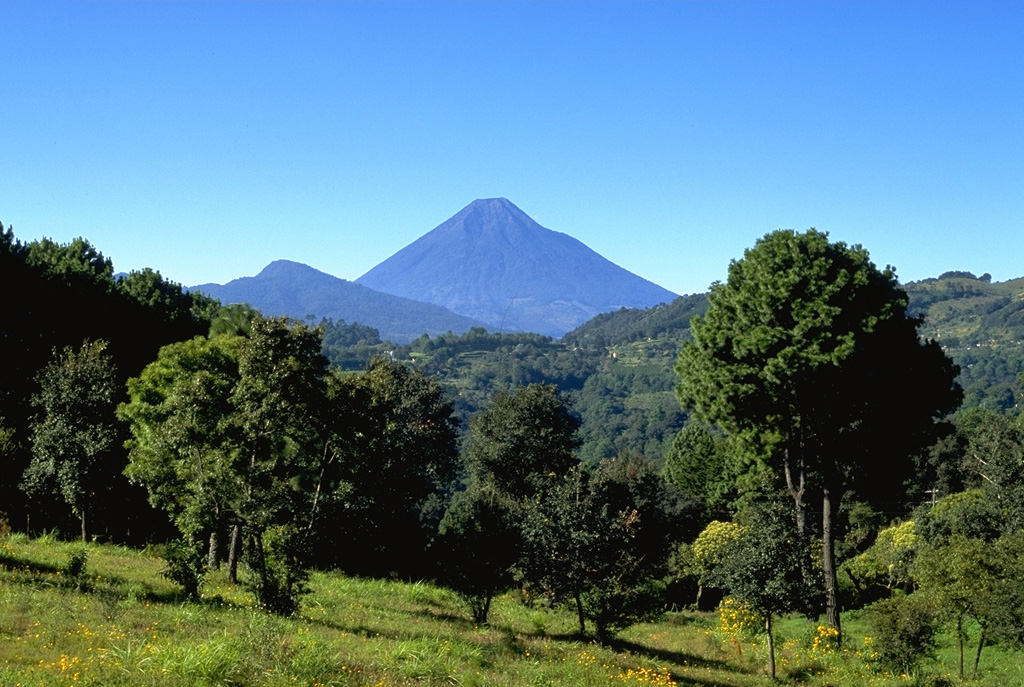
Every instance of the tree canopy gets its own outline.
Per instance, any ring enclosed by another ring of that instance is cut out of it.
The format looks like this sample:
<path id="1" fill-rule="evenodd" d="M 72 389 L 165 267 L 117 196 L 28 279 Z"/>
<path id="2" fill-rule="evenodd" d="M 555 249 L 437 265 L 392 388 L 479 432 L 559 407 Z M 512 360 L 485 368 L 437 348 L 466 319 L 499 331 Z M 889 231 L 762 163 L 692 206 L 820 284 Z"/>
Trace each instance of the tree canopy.
<path id="1" fill-rule="evenodd" d="M 826 604 L 830 624 L 838 627 L 832 516 L 845 492 L 856 490 L 869 497 L 890 491 L 882 500 L 890 500 L 913 468 L 909 458 L 930 441 L 936 420 L 957 406 L 961 396 L 954 380 L 956 369 L 935 342 L 921 342 L 917 332 L 920 321 L 907 315 L 907 299 L 892 268 L 878 270 L 862 247 L 830 242 L 827 235 L 812 229 L 804 233 L 778 231 L 767 235 L 730 264 L 728 281 L 712 285 L 707 313 L 691 322 L 694 340 L 682 346 L 676 367 L 680 403 L 708 422 L 716 423 L 739 439 L 751 464 L 765 468 L 793 497 L 800 534 L 806 541 L 805 509 L 811 495 L 822 499 L 823 564 L 826 582 Z"/>

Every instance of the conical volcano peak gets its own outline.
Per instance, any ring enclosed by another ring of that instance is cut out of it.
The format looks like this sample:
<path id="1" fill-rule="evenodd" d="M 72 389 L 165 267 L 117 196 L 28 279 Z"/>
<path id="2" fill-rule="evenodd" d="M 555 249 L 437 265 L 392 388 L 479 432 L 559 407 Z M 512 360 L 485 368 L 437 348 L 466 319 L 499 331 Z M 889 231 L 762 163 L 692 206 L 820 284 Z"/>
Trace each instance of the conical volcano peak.
<path id="1" fill-rule="evenodd" d="M 646 307 L 675 299 L 675 294 L 620 268 L 568 235 L 541 226 L 506 198 L 477 199 L 446 221 L 384 261 L 355 281 L 377 290 L 446 307 L 456 313 L 482 321 L 496 329 L 518 329 L 559 336 L 597 314 L 624 307 Z"/>
<path id="2" fill-rule="evenodd" d="M 528 215 L 506 198 L 476 199 L 460 211 L 449 220 L 443 226 L 447 225 L 477 235 L 487 232 L 506 230 L 510 225 L 520 227 L 529 226 L 540 228 Z"/>

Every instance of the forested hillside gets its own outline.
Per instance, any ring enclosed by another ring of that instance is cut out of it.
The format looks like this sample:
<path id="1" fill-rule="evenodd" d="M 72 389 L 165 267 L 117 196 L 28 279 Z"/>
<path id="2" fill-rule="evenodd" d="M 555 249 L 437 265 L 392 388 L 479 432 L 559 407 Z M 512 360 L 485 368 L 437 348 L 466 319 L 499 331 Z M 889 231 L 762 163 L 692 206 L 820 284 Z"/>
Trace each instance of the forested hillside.
<path id="1" fill-rule="evenodd" d="M 328 344 L 326 351 L 331 361 L 353 371 L 361 368 L 373 356 L 385 351 L 399 359 L 409 360 L 428 374 L 437 375 L 454 392 L 460 414 L 466 419 L 498 391 L 533 382 L 552 382 L 565 392 L 583 418 L 581 454 L 590 461 L 633 452 L 659 463 L 672 437 L 686 421 L 673 392 L 677 379 L 673 367 L 681 343 L 689 338 L 690 318 L 702 315 L 707 307 L 707 294 L 693 294 L 648 309 L 622 309 L 597 316 L 557 340 L 534 334 L 492 334 L 478 328 L 462 335 L 423 336 L 405 347 L 376 341 L 362 329 L 327 322 L 326 341 L 352 341 L 351 345 Z M 923 318 L 920 335 L 935 339 L 961 368 L 960 381 L 965 391 L 965 407 L 980 406 L 1000 410 L 1015 408 L 1022 394 L 1020 376 L 1024 368 L 1024 279 L 996 283 L 954 271 L 941 277 L 905 285 L 912 314 Z"/>
<path id="2" fill-rule="evenodd" d="M 975 405 L 1004 410 L 1016 407 L 1020 402 L 1022 390 L 1020 376 L 1024 366 L 1024 278 L 994 283 L 987 274 L 979 278 L 964 272 L 948 272 L 937 278 L 906 284 L 912 311 L 923 317 L 922 334 L 937 340 L 961 367 L 961 383 L 965 390 L 965 406 Z"/>
<path id="3" fill-rule="evenodd" d="M 110 362 L 112 378 L 119 388 L 156 357 L 160 346 L 208 332 L 218 304 L 205 296 L 185 292 L 180 285 L 163 279 L 158 272 L 148 269 L 115 278 L 111 261 L 81 237 L 64 246 L 47 239 L 25 243 L 16 240 L 12 229 L 0 227 L 0 290 L 4 295 L 0 357 L 4 377 L 0 389 L 0 450 L 4 476 L 0 486 L 0 510 L 19 527 L 27 524 L 29 513 L 25 490 L 19 488 L 31 458 L 32 422 L 40 404 L 32 399 L 39 391 L 37 379 L 49 362 L 66 351 L 79 351 L 84 342 L 99 343 Z M 95 526 L 124 537 L 134 530 L 141 535 L 140 518 L 152 521 L 142 489 L 130 486 L 117 469 L 105 474 L 89 489 L 96 492 Z M 65 520 L 49 507 L 34 507 L 31 526 L 38 530 L 65 525 Z M 124 460 L 119 447 L 126 436 L 122 433 L 110 439 L 106 448 L 94 460 Z M 49 504 L 60 496 L 48 488 L 31 494 L 38 505 Z"/>

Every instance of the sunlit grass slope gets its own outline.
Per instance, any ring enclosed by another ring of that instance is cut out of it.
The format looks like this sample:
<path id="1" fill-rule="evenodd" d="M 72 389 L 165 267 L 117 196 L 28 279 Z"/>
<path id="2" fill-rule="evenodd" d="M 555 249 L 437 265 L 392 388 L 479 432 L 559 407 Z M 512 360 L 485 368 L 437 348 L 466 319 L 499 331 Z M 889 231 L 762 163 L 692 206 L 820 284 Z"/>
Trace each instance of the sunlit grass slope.
<path id="1" fill-rule="evenodd" d="M 496 599 L 488 627 L 475 626 L 458 596 L 429 584 L 353 579 L 334 574 L 315 574 L 299 615 L 285 620 L 258 611 L 244 588 L 228 585 L 222 574 L 212 574 L 203 588 L 204 599 L 197 604 L 181 600 L 172 584 L 161 576 L 162 560 L 153 554 L 107 545 L 87 545 L 85 570 L 75 577 L 67 567 L 82 545 L 16 536 L 0 537 L 0 683 L 3 687 L 256 685 L 494 685 L 499 686 L 570 685 L 612 687 L 631 685 L 755 686 L 772 684 L 764 674 L 766 656 L 760 636 L 746 635 L 735 615 L 668 614 L 662 621 L 634 626 L 608 647 L 574 636 L 575 618 L 565 611 L 525 607 L 514 594 Z M 914 679 L 882 675 L 873 663 L 863 627 L 851 617 L 846 650 L 835 651 L 819 629 L 795 618 L 780 624 L 779 669 L 782 684 L 866 685 L 952 684 L 942 673 L 954 673 L 955 659 L 948 647 Z M 1020 656 L 988 648 L 984 675 L 977 685 L 1024 685 Z"/>

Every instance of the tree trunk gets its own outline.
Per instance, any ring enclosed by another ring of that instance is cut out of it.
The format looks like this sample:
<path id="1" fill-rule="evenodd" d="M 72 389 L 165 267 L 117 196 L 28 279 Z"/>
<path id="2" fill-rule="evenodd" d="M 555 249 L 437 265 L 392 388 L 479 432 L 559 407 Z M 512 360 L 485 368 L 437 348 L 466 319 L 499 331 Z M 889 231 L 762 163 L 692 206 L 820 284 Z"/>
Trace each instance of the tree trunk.
<path id="1" fill-rule="evenodd" d="M 85 544 L 87 540 L 86 527 L 86 511 L 83 507 L 80 517 L 81 531 L 81 539 L 83 544 Z"/>
<path id="2" fill-rule="evenodd" d="M 698 584 L 698 587 L 694 606 L 694 610 L 700 611 L 700 601 L 702 596 L 703 588 L 703 584 Z"/>
<path id="3" fill-rule="evenodd" d="M 973 676 L 976 680 L 978 676 L 978 671 L 980 660 L 980 658 L 984 644 L 986 635 L 986 625 L 982 623 L 973 668 Z"/>
<path id="4" fill-rule="evenodd" d="M 775 681 L 776 675 L 776 666 L 774 652 L 774 645 L 772 633 L 772 617 L 771 613 L 767 613 L 765 623 L 767 639 L 769 659 L 769 671 L 771 679 Z"/>
<path id="5" fill-rule="evenodd" d="M 210 534 L 208 551 L 207 566 L 209 570 L 215 570 L 219 569 L 220 558 L 219 553 L 219 527 L 215 526 Z"/>
<path id="6" fill-rule="evenodd" d="M 800 560 L 801 575 L 804 586 L 808 589 L 813 588 L 813 578 L 810 562 L 810 541 L 806 521 L 806 511 L 804 499 L 806 488 L 806 461 L 801 436 L 796 452 L 799 456 L 798 465 L 794 468 L 791 448 L 793 441 L 791 436 L 787 439 L 784 451 L 784 472 L 788 490 L 794 501 L 795 516 L 799 543 L 802 553 Z M 803 599 L 805 604 L 804 613 L 808 620 L 815 620 L 817 615 L 811 595 L 807 594 Z"/>
<path id="7" fill-rule="evenodd" d="M 577 612 L 580 632 L 581 637 L 586 634 L 585 625 L 585 618 L 580 592 L 574 595 Z"/>
<path id="8" fill-rule="evenodd" d="M 238 560 L 240 556 L 241 543 L 240 526 L 235 522 L 232 527 L 228 558 L 228 581 L 232 584 L 237 584 L 237 574 Z"/>
<path id="9" fill-rule="evenodd" d="M 826 618 L 829 625 L 837 630 L 837 645 L 842 646 L 842 638 L 837 588 L 837 575 L 835 559 L 832 518 L 833 509 L 831 489 L 825 487 L 823 492 L 822 527 L 823 551 L 823 569 L 825 581 L 825 592 Z"/>

